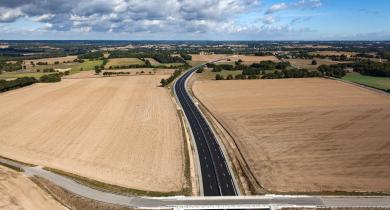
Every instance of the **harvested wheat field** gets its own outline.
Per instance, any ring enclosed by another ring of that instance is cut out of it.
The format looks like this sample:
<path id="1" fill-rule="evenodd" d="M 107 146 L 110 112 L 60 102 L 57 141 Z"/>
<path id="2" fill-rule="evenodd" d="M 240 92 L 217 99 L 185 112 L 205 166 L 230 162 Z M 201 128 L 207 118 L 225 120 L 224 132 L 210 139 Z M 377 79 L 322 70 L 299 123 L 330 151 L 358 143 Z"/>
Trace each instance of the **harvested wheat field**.
<path id="1" fill-rule="evenodd" d="M 28 178 L 17 172 L 2 166 L 0 166 L 0 209 L 9 209 L 7 210 L 16 209 L 14 210 L 21 209 L 37 210 L 48 209 L 56 210 L 59 209 L 63 210 L 67 209 L 57 202 L 45 192 L 36 185 L 30 180 Z"/>
<path id="2" fill-rule="evenodd" d="M 180 126 L 175 106 L 168 91 L 164 88 L 158 87 L 160 80 L 169 75 L 146 75 L 144 76 L 130 76 L 64 80 L 60 83 L 48 84 L 37 84 L 24 88 L 0 94 L 0 155 L 10 158 L 39 165 L 51 167 L 112 184 L 136 189 L 165 192 L 181 190 L 183 182 L 183 146 Z"/>
<path id="3" fill-rule="evenodd" d="M 219 54 L 205 55 L 191 54 L 192 58 L 192 61 L 202 61 L 206 62 L 224 58 L 230 55 L 229 60 L 233 62 L 241 59 L 245 64 L 250 64 L 263 61 L 268 61 L 268 60 L 276 62 L 279 60 L 274 56 L 262 56 L 242 55 L 235 55 Z M 222 60 L 221 62 L 226 62 L 226 60 Z"/>
<path id="4" fill-rule="evenodd" d="M 143 61 L 137 58 L 111 58 L 113 59 L 109 59 L 108 63 L 106 64 L 106 68 L 109 67 L 119 66 L 134 65 L 143 65 L 144 63 Z"/>
<path id="5" fill-rule="evenodd" d="M 272 192 L 307 192 L 330 191 L 390 191 L 390 97 L 348 84 L 332 80 L 317 78 L 313 79 L 291 79 L 269 80 L 239 81 L 196 81 L 193 87 L 194 93 L 211 111 L 232 134 L 255 177 L 266 189 Z"/>

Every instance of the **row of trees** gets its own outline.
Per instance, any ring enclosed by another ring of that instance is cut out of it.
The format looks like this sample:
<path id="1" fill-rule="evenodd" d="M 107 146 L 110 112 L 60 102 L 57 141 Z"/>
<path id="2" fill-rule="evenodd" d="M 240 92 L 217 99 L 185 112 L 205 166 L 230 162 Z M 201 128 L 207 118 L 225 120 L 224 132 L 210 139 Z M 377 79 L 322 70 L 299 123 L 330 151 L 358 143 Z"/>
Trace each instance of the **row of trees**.
<path id="1" fill-rule="evenodd" d="M 207 67 L 212 68 L 213 68 L 212 72 L 220 72 L 223 70 L 233 71 L 236 70 L 243 70 L 245 75 L 256 75 L 266 70 L 273 70 L 277 69 L 279 70 L 283 70 L 290 66 L 291 66 L 289 62 L 276 62 L 278 63 L 271 61 L 262 61 L 258 63 L 253 63 L 253 64 L 249 66 L 245 65 L 242 64 L 242 61 L 238 60 L 240 61 L 237 61 L 235 66 L 228 64 L 220 64 L 218 65 L 213 63 L 207 64 Z"/>
<path id="2" fill-rule="evenodd" d="M 273 72 L 267 73 L 261 75 L 257 74 L 251 74 L 247 75 L 243 74 L 239 74 L 234 77 L 230 74 L 229 74 L 225 79 L 223 75 L 219 74 L 218 73 L 215 77 L 216 80 L 222 80 L 227 79 L 225 80 L 230 80 L 237 79 L 235 80 L 256 79 L 271 79 L 292 78 L 297 78 L 316 77 L 320 77 L 322 76 L 321 72 L 317 71 L 309 71 L 306 69 L 292 69 L 288 70 L 283 70 L 281 71 L 277 70 Z"/>
<path id="3" fill-rule="evenodd" d="M 103 76 L 125 76 L 130 75 L 130 72 L 111 72 L 105 71 L 103 74 Z"/>
<path id="4" fill-rule="evenodd" d="M 60 82 L 61 80 L 61 76 L 64 74 L 62 73 L 56 73 L 54 74 L 50 74 L 44 75 L 40 77 L 39 82 L 45 83 L 49 83 Z"/>
<path id="5" fill-rule="evenodd" d="M 14 80 L 8 80 L 10 81 L 4 80 L 0 80 L 0 92 L 10 91 L 8 90 L 10 90 L 19 88 L 31 85 L 39 81 L 32 77 L 21 77 L 23 78 L 18 78 Z"/>
<path id="6" fill-rule="evenodd" d="M 182 70 L 178 69 L 180 70 L 175 70 L 174 72 L 169 78 L 165 79 L 161 79 L 161 81 L 160 82 L 162 87 L 165 87 L 166 86 L 176 78 L 182 73 Z"/>
<path id="7" fill-rule="evenodd" d="M 162 63 L 185 63 L 185 60 L 190 60 L 192 59 L 191 55 L 183 54 L 179 55 L 182 57 L 177 56 L 173 56 L 168 53 L 164 52 L 143 52 L 123 51 L 113 51 L 112 53 L 111 51 L 109 58 L 138 58 L 145 61 L 146 63 L 146 58 L 153 58 L 159 62 Z"/>
<path id="8" fill-rule="evenodd" d="M 20 88 L 31 85 L 38 82 L 47 83 L 57 82 L 61 81 L 61 75 L 57 73 L 55 74 L 50 74 L 41 76 L 38 80 L 33 77 L 23 77 L 12 80 L 0 80 L 0 92 L 5 92 L 11 90 Z"/>

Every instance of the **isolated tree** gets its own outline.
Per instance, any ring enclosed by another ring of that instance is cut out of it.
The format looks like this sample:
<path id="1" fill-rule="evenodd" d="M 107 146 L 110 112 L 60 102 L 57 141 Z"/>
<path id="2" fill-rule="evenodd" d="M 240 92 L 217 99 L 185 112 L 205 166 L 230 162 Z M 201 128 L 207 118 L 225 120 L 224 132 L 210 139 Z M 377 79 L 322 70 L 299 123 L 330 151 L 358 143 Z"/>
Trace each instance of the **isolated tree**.
<path id="1" fill-rule="evenodd" d="M 226 80 L 233 80 L 234 79 L 232 75 L 230 73 L 226 78 Z"/>
<path id="2" fill-rule="evenodd" d="M 222 75 L 218 74 L 216 74 L 215 79 L 218 80 L 224 80 L 224 77 Z"/>
<path id="3" fill-rule="evenodd" d="M 197 73 L 202 73 L 204 71 L 204 67 L 200 67 L 196 72 Z"/>
<path id="4" fill-rule="evenodd" d="M 160 83 L 162 84 L 160 85 L 164 87 L 168 84 L 166 79 L 161 79 Z M 137 73 L 138 73 L 138 72 L 137 71 Z"/>
<path id="5" fill-rule="evenodd" d="M 100 74 L 101 72 L 100 66 L 95 66 L 94 69 L 95 67 L 95 72 L 96 74 Z"/>
<path id="6" fill-rule="evenodd" d="M 152 66 L 149 60 L 145 60 L 145 63 L 146 67 L 151 67 Z"/>
<path id="7" fill-rule="evenodd" d="M 317 65 L 317 61 L 316 60 L 312 60 L 311 65 Z"/>

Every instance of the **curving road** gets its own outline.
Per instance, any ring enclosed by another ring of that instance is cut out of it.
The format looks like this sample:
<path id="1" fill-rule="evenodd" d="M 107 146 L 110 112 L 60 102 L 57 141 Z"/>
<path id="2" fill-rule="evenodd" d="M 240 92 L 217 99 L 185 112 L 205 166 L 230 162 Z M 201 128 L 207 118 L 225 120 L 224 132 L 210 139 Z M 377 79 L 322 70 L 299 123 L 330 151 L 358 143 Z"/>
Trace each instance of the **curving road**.
<path id="1" fill-rule="evenodd" d="M 186 90 L 186 82 L 195 71 L 204 65 L 200 65 L 189 70 L 178 79 L 174 85 L 176 96 L 182 107 L 192 131 L 193 136 L 197 147 L 203 187 L 203 194 L 206 196 L 228 196 L 237 195 L 232 175 L 230 173 L 226 160 L 218 142 L 207 122 L 194 103 Z"/>

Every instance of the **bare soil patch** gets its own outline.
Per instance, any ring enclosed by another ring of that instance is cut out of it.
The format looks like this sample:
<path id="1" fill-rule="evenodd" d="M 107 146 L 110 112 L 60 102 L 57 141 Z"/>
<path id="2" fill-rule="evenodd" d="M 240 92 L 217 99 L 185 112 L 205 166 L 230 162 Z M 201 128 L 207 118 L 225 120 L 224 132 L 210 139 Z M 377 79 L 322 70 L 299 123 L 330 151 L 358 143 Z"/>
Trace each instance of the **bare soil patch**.
<path id="1" fill-rule="evenodd" d="M 287 79 L 283 80 L 227 81 L 196 81 L 193 87 L 194 93 L 228 130 L 232 134 L 250 169 L 263 187 L 272 192 L 318 192 L 323 191 L 390 192 L 390 186 L 390 151 L 390 131 L 387 127 L 390 123 L 390 98 L 355 86 L 336 81 L 323 79 Z"/>
<path id="2" fill-rule="evenodd" d="M 147 75 L 143 76 L 132 76 L 65 80 L 59 83 L 51 84 L 36 84 L 29 87 L 0 94 L 0 155 L 21 161 L 58 169 L 103 182 L 115 185 L 147 191 L 157 191 L 162 192 L 181 191 L 183 183 L 183 142 L 176 109 L 167 90 L 159 87 L 159 81 L 169 75 Z"/>
<path id="3" fill-rule="evenodd" d="M 37 186 L 30 180 L 22 174 L 7 168 L 3 166 L 0 166 L 0 209 L 29 209 L 33 210 L 50 209 L 56 210 L 58 209 L 65 210 L 66 208 L 56 201 L 45 192 Z"/>

